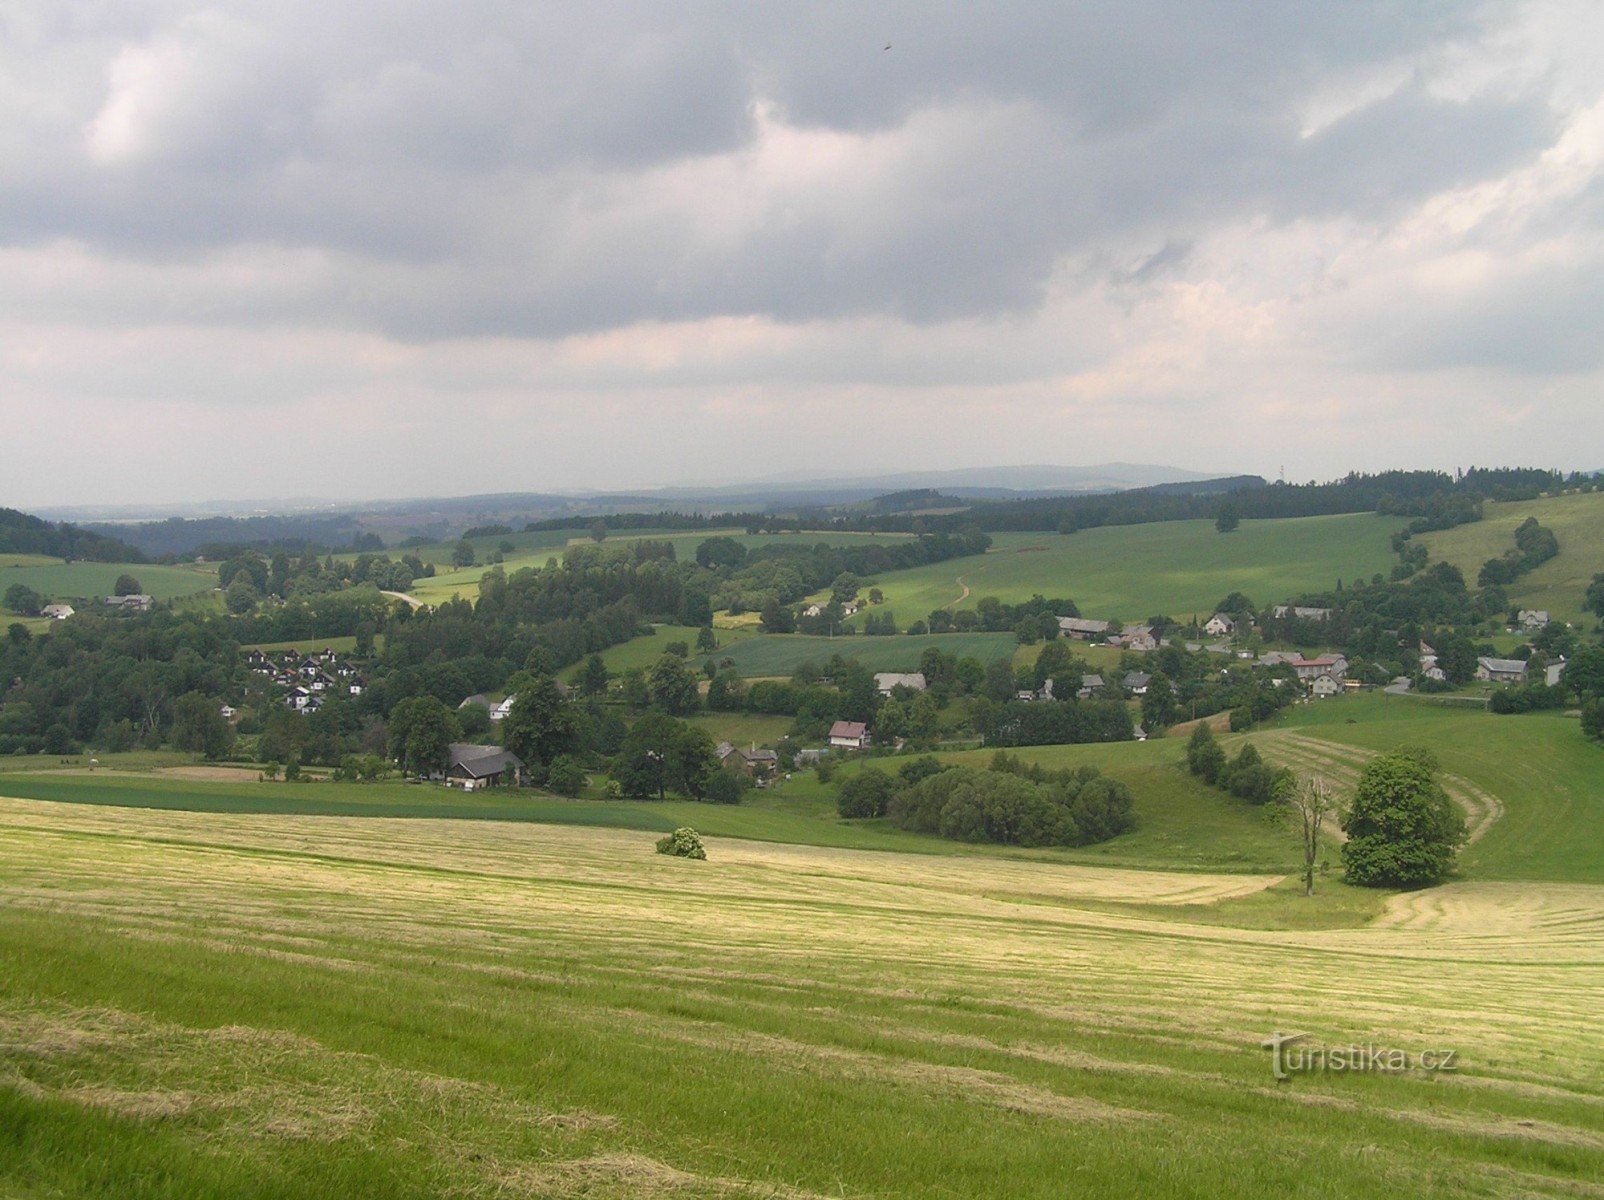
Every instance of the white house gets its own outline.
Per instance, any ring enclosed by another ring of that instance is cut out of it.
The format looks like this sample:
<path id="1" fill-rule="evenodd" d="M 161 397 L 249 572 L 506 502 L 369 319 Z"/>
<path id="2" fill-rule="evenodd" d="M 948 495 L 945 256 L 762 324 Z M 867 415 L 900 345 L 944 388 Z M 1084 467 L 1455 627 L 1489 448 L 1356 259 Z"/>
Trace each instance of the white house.
<path id="1" fill-rule="evenodd" d="M 1152 651 L 1157 649 L 1158 643 L 1151 626 L 1143 625 L 1127 625 L 1122 630 L 1119 640 L 1125 648 L 1134 651 Z"/>
<path id="2" fill-rule="evenodd" d="M 490 720 L 495 721 L 504 720 L 511 711 L 515 701 L 515 696 L 509 696 L 490 710 Z"/>
<path id="3" fill-rule="evenodd" d="M 1203 627 L 1205 633 L 1214 637 L 1230 636 L 1235 633 L 1236 623 L 1227 613 L 1215 613 Z"/>
<path id="4" fill-rule="evenodd" d="M 1334 678 L 1328 673 L 1323 673 L 1315 678 L 1310 685 L 1310 694 L 1316 698 L 1325 698 L 1342 693 L 1344 689 L 1343 684 Z"/>
<path id="5" fill-rule="evenodd" d="M 833 747 L 849 749 L 866 749 L 870 744 L 871 740 L 865 723 L 839 720 L 832 725 L 829 732 L 829 744 Z"/>
<path id="6" fill-rule="evenodd" d="M 63 620 L 73 615 L 75 611 L 71 605 L 60 603 L 52 603 L 44 606 L 41 610 L 41 616 L 55 620 Z"/>
<path id="7" fill-rule="evenodd" d="M 1273 612 L 1274 617 L 1278 619 L 1284 619 L 1290 615 L 1302 620 L 1315 621 L 1329 621 L 1332 616 L 1332 610 L 1328 608 L 1280 605 L 1274 607 Z"/>

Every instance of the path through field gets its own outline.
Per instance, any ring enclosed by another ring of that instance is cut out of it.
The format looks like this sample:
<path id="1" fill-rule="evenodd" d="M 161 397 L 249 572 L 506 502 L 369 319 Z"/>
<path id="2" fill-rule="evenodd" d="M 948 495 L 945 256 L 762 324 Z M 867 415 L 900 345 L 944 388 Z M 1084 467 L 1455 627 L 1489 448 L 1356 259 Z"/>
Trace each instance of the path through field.
<path id="1" fill-rule="evenodd" d="M 971 592 L 965 576 L 961 575 L 956 578 L 955 582 L 960 586 L 961 591 L 958 597 L 945 606 L 948 610 L 954 610 L 968 598 Z"/>

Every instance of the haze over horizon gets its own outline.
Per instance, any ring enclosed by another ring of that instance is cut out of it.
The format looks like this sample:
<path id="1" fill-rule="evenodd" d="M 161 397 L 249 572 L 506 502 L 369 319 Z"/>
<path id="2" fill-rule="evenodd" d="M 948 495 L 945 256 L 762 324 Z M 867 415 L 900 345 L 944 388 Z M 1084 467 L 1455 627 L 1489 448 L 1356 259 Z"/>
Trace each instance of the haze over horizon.
<path id="1" fill-rule="evenodd" d="M 258 6 L 118 0 L 84 9 L 20 0 L 0 15 L 0 419 L 8 433 L 0 505 L 27 508 L 282 496 L 389 497 L 660 488 L 695 481 L 927 471 L 1023 463 L 1165 463 L 1207 474 L 1326 479 L 1350 470 L 1511 464 L 1597 470 L 1604 451 L 1604 8 L 1590 2 L 1197 6 L 1173 0 L 1109 9 L 705 5 L 685 14 L 635 2 L 526 10 L 476 2 L 404 11 L 343 1 Z"/>

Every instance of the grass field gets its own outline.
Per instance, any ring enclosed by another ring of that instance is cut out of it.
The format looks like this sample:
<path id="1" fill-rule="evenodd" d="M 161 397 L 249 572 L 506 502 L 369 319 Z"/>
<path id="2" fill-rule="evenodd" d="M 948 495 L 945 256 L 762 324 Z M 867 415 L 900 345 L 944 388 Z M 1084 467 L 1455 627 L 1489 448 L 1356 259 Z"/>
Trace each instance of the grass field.
<path id="1" fill-rule="evenodd" d="M 169 600 L 213 589 L 217 584 L 215 564 L 170 566 L 146 564 L 127 565 L 83 562 L 63 563 L 57 559 L 29 565 L 0 565 L 0 594 L 15 584 L 25 584 L 53 600 L 76 601 L 113 594 L 117 578 L 124 573 L 133 575 L 147 593 L 159 600 Z"/>
<path id="2" fill-rule="evenodd" d="M 707 863 L 663 859 L 640 831 L 508 824 L 172 813 L 0 800 L 0 1156 L 8 1195 L 138 1198 L 175 1196 L 1008 1197 L 1387 1197 L 1587 1195 L 1602 1177 L 1604 910 L 1597 887 L 1471 883 L 1378 901 L 1381 916 L 1363 927 L 1292 929 L 1308 904 L 1263 876 L 1098 869 L 976 856 L 935 858 L 710 838 Z M 1457 1071 L 1309 1075 L 1275 1084 L 1261 1042 L 1273 1029 L 1306 1031 L 1314 1044 L 1457 1051 Z M 1330 886 L 1315 901 L 1343 910 L 1352 899 Z"/>
<path id="3" fill-rule="evenodd" d="M 1388 539 L 1403 521 L 1364 514 L 1245 522 L 1236 533 L 1221 535 L 1210 521 L 1189 521 L 1085 530 L 1075 534 L 998 534 L 988 554 L 883 575 L 874 580 L 904 626 L 938 608 L 971 608 L 986 595 L 1014 604 L 1035 594 L 1072 599 L 1084 614 L 1102 619 L 1137 620 L 1160 613 L 1180 619 L 1196 614 L 1205 619 L 1217 601 L 1237 589 L 1262 606 L 1304 591 L 1389 571 L 1395 561 Z"/>
<path id="4" fill-rule="evenodd" d="M 705 656 L 696 654 L 695 648 L 699 627 L 657 625 L 653 634 L 613 646 L 600 653 L 609 671 L 616 674 L 635 668 L 648 669 L 664 654 L 669 643 L 683 640 L 691 650 L 691 663 L 696 666 Z M 755 635 L 747 631 L 735 630 L 716 630 L 720 646 L 714 658 L 722 657 L 726 650 Z M 569 673 L 576 676 L 583 667 L 582 663 Z"/>
<path id="5" fill-rule="evenodd" d="M 1459 567 L 1472 587 L 1483 563 L 1514 548 L 1514 530 L 1530 516 L 1555 532 L 1561 553 L 1505 589 L 1512 603 L 1520 607 L 1548 609 L 1556 618 L 1592 626 L 1596 618 L 1583 612 L 1583 595 L 1594 574 L 1604 572 L 1604 493 L 1550 497 L 1532 501 L 1485 504 L 1483 521 L 1450 530 L 1421 535 L 1433 561 L 1447 561 Z"/>
<path id="6" fill-rule="evenodd" d="M 974 657 L 984 662 L 1014 656 L 1018 643 L 1012 634 L 969 633 L 935 635 L 833 638 L 792 635 L 762 635 L 734 641 L 719 650 L 715 657 L 720 661 L 727 657 L 734 661 L 736 670 L 745 677 L 789 676 L 801 662 L 812 662 L 821 666 L 835 654 L 855 659 L 871 671 L 916 671 L 921 654 L 932 645 L 957 658 Z M 739 631 L 719 630 L 721 638 Z"/>

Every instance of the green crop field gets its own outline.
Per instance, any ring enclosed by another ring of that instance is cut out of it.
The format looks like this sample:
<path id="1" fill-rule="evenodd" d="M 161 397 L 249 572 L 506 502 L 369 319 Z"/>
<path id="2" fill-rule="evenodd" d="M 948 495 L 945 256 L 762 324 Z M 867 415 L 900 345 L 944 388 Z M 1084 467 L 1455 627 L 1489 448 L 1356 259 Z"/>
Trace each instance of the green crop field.
<path id="1" fill-rule="evenodd" d="M 632 669 L 647 669 L 665 653 L 667 644 L 677 641 L 684 642 L 690 648 L 692 664 L 699 664 L 704 656 L 696 654 L 695 647 L 700 628 L 687 626 L 657 625 L 653 634 L 613 646 L 600 653 L 609 671 L 616 674 Z M 715 653 L 714 658 L 721 657 L 738 643 L 755 635 L 751 631 L 720 629 L 715 631 L 721 647 Z M 569 673 L 576 678 L 584 664 L 580 664 Z"/>
<path id="2" fill-rule="evenodd" d="M 1215 602 L 1237 589 L 1259 604 L 1269 604 L 1306 590 L 1331 588 L 1337 582 L 1389 572 L 1396 560 L 1390 549 L 1390 535 L 1404 523 L 1400 520 L 1363 514 L 1246 522 L 1233 534 L 1219 534 L 1210 521 L 1186 521 L 1092 529 L 1070 534 L 995 534 L 993 548 L 984 556 L 959 559 L 877 577 L 874 581 L 903 626 L 938 608 L 973 608 L 979 599 L 989 595 L 1013 604 L 1037 594 L 1072 599 L 1086 616 L 1134 621 L 1160 613 L 1183 619 L 1194 614 L 1207 618 Z"/>
<path id="3" fill-rule="evenodd" d="M 159 600 L 169 600 L 211 590 L 217 586 L 216 566 L 211 564 L 176 566 L 141 564 L 126 565 L 83 562 L 64 563 L 58 560 L 45 560 L 44 565 L 0 566 L 0 594 L 15 584 L 25 584 L 51 599 L 73 602 L 113 594 L 117 578 L 124 573 L 133 575 L 148 594 Z"/>
<path id="4" fill-rule="evenodd" d="M 803 661 L 822 665 L 834 655 L 855 659 L 872 671 L 916 671 L 921 654 L 932 645 L 957 658 L 974 657 L 983 662 L 1012 657 L 1018 644 L 1012 634 L 969 633 L 963 634 L 834 638 L 793 635 L 761 635 L 734 642 L 716 652 L 716 660 L 733 659 L 737 672 L 746 677 L 790 676 Z M 720 637 L 736 632 L 720 629 Z"/>
<path id="5" fill-rule="evenodd" d="M 1521 607 L 1547 609 L 1557 618 L 1590 626 L 1595 618 L 1583 613 L 1583 595 L 1594 574 L 1604 572 L 1604 493 L 1553 496 L 1532 501 L 1485 504 L 1483 521 L 1449 530 L 1420 535 L 1433 561 L 1447 561 L 1459 567 L 1472 587 L 1483 563 L 1514 548 L 1514 530 L 1530 516 L 1553 531 L 1560 545 L 1560 554 L 1505 589 L 1512 603 Z"/>

